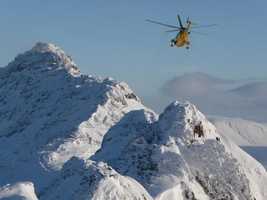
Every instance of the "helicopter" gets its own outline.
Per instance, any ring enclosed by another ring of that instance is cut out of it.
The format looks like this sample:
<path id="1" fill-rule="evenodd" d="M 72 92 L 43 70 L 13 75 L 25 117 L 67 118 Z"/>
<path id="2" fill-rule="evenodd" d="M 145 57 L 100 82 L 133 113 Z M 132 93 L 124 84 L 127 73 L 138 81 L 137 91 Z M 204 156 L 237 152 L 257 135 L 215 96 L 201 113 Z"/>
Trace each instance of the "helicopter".
<path id="1" fill-rule="evenodd" d="M 209 27 L 216 26 L 216 24 L 205 25 L 199 26 L 200 25 L 195 26 L 196 24 L 191 21 L 188 16 L 186 21 L 186 25 L 184 26 L 180 17 L 180 15 L 177 15 L 179 26 L 167 24 L 160 22 L 148 19 L 145 21 L 163 26 L 173 29 L 165 31 L 168 32 L 178 32 L 175 38 L 171 39 L 170 44 L 171 47 L 184 47 L 185 45 L 186 49 L 189 49 L 190 47 L 190 41 L 189 36 L 191 33 L 192 32 L 200 34 L 204 34 L 203 33 L 197 32 L 191 29 L 206 27 Z"/>

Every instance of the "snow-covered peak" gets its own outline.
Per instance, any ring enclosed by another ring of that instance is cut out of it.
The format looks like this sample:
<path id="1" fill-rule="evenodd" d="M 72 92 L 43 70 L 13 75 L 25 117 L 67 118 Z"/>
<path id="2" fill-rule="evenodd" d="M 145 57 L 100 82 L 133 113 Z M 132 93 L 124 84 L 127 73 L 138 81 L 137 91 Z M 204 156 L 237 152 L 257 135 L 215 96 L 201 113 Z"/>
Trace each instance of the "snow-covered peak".
<path id="1" fill-rule="evenodd" d="M 32 51 L 39 52 L 43 53 L 44 52 L 62 53 L 61 54 L 63 53 L 64 54 L 63 50 L 61 49 L 57 46 L 51 43 L 38 42 L 33 46 Z"/>
<path id="2" fill-rule="evenodd" d="M 239 148 L 231 144 L 230 146 L 217 132 L 215 128 L 197 108 L 192 104 L 188 102 L 183 103 L 176 101 L 168 106 L 158 119 L 154 117 L 150 118 L 144 118 L 148 113 L 140 111 L 134 113 L 130 113 L 106 134 L 101 150 L 96 153 L 92 158 L 98 161 L 106 162 L 121 174 L 129 176 L 140 182 L 155 199 L 165 200 L 180 199 L 186 200 L 201 199 L 206 200 L 229 199 L 251 200 L 254 198 L 263 200 L 262 196 L 266 191 L 260 187 L 267 179 L 264 177 L 266 173 L 263 167 L 250 167 L 250 173 L 245 166 L 240 166 L 239 158 L 235 152 L 234 148 Z M 203 135 L 194 134 L 194 127 L 201 122 L 203 129 Z M 263 176 L 262 180 L 255 181 L 249 177 L 258 177 Z M 255 175 L 256 172 L 261 175 Z"/>
<path id="3" fill-rule="evenodd" d="M 17 56 L 14 61 L 11 62 L 8 66 L 9 72 L 20 72 L 26 70 L 43 71 L 41 72 L 55 70 L 53 71 L 62 70 L 66 70 L 70 75 L 75 76 L 80 75 L 80 72 L 78 68 L 70 56 L 67 55 L 62 49 L 55 45 L 50 43 L 37 42 L 33 47 L 31 50 L 27 51 L 24 53 Z"/>
<path id="4" fill-rule="evenodd" d="M 160 120 L 168 119 L 169 122 L 172 123 L 175 121 L 180 123 L 181 122 L 185 122 L 202 121 L 206 118 L 205 117 L 196 107 L 196 106 L 187 101 L 185 102 L 174 101 L 168 106 L 166 108 L 162 114 L 160 116 Z"/>
<path id="5" fill-rule="evenodd" d="M 172 137 L 185 140 L 187 142 L 194 140 L 212 139 L 216 139 L 217 136 L 216 129 L 206 118 L 196 107 L 196 106 L 188 102 L 183 102 L 175 101 L 169 105 L 159 117 L 159 123 L 160 133 L 159 137 L 164 140 L 164 141 L 170 137 Z M 200 125 L 203 129 L 204 134 L 203 137 L 199 137 L 199 135 L 194 134 L 194 128 Z"/>
<path id="6" fill-rule="evenodd" d="M 60 49 L 54 45 L 50 44 L 39 43 L 30 50 L 16 57 L 8 66 L 3 68 L 0 73 L 0 163 L 2 171 L 11 171 L 0 176 L 0 186 L 11 182 L 24 181 L 32 181 L 40 192 L 50 179 L 48 170 L 59 170 L 71 157 L 88 158 L 92 155 L 100 148 L 103 137 L 107 132 L 129 112 L 134 110 L 145 109 L 140 100 L 133 92 L 126 83 L 120 83 L 110 78 L 104 79 L 92 76 L 82 75 L 77 76 L 71 72 L 75 72 L 75 66 L 72 60 Z M 20 170 L 15 170 L 10 166 L 19 166 Z"/>

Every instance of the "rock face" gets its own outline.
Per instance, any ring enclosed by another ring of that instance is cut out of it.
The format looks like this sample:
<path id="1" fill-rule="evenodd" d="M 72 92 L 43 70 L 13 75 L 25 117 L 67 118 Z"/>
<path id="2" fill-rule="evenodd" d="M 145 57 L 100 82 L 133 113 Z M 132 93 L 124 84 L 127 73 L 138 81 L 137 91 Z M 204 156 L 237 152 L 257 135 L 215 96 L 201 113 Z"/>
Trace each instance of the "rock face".
<path id="1" fill-rule="evenodd" d="M 38 199 L 74 199 L 81 200 L 85 199 L 100 200 L 104 199 L 163 200 L 181 199 L 188 200 L 255 200 L 265 200 L 267 196 L 267 175 L 265 169 L 256 161 L 241 150 L 224 136 L 219 134 L 216 129 L 196 107 L 188 102 L 173 102 L 159 116 L 143 105 L 140 100 L 126 84 L 117 82 L 111 79 L 103 79 L 80 74 L 79 70 L 70 57 L 53 44 L 39 43 L 29 51 L 20 55 L 6 67 L 0 70 L 0 184 L 5 189 L 8 183 L 16 184 L 17 182 L 30 181 L 34 183 Z M 201 127 L 201 134 L 195 131 L 196 124 Z"/>

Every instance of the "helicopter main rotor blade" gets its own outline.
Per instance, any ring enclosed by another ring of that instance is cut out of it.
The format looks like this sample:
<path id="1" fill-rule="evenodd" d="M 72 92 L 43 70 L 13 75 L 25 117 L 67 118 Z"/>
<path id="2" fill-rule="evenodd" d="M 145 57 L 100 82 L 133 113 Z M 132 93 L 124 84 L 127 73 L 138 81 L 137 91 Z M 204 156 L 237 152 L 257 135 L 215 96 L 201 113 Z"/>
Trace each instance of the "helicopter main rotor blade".
<path id="1" fill-rule="evenodd" d="M 164 32 L 179 32 L 180 30 L 181 29 L 176 29 L 174 30 L 168 30 Z"/>
<path id="2" fill-rule="evenodd" d="M 200 35 L 207 36 L 209 34 L 200 32 L 192 30 L 189 32 L 199 34 Z"/>
<path id="3" fill-rule="evenodd" d="M 192 29 L 197 28 L 205 28 L 217 26 L 217 24 L 212 24 L 208 25 L 202 25 L 192 26 Z"/>
<path id="4" fill-rule="evenodd" d="M 177 16 L 179 22 L 180 28 L 184 28 L 179 14 Z"/>
<path id="5" fill-rule="evenodd" d="M 177 26 L 167 24 L 152 20 L 147 19 L 146 21 L 148 21 L 148 22 L 160 25 L 171 28 L 174 28 L 181 29 Z"/>

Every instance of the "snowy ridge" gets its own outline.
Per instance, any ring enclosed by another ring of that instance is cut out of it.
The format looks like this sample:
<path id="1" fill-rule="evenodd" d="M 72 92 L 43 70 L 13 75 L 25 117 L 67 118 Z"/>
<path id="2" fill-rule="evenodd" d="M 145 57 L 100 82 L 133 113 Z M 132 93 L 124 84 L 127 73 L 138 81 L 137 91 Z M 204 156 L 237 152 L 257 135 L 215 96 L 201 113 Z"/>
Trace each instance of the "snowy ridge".
<path id="1" fill-rule="evenodd" d="M 1 170 L 6 172 L 0 178 L 0 184 L 5 184 L 22 180 L 30 180 L 34 182 L 40 190 L 54 178 L 53 173 L 49 173 L 50 170 L 59 170 L 65 162 L 73 156 L 84 158 L 90 157 L 101 145 L 102 139 L 106 131 L 124 116 L 124 114 L 130 111 L 144 108 L 140 100 L 125 83 L 119 83 L 110 79 L 102 79 L 84 75 L 74 76 L 68 70 L 68 66 L 72 65 L 68 57 L 62 53 L 62 51 L 52 45 L 43 45 L 37 44 L 32 50 L 20 55 L 3 70 L 1 71 L 0 90 L 1 94 L 0 101 L 0 151 L 1 149 L 0 160 Z M 18 165 L 24 174 L 16 170 Z"/>
<path id="2" fill-rule="evenodd" d="M 6 67 L 0 71 L 0 110 L 0 198 L 12 198 L 18 194 L 24 198 L 45 200 L 54 199 L 99 200 L 106 199 L 119 200 L 123 199 L 136 200 L 197 200 L 267 200 L 267 175 L 265 169 L 255 160 L 218 132 L 214 125 L 192 104 L 188 102 L 172 102 L 159 116 L 151 110 L 145 107 L 126 83 L 120 83 L 109 78 L 103 79 L 80 74 L 78 69 L 72 60 L 59 48 L 52 44 L 38 43 L 32 50 L 20 55 Z M 203 130 L 203 134 L 195 134 L 195 126 L 200 124 Z M 28 190 L 30 195 L 25 195 Z M 33 182 L 28 184 L 24 181 Z"/>
<path id="3" fill-rule="evenodd" d="M 66 55 L 64 51 L 57 46 L 53 44 L 47 43 L 38 42 L 31 50 L 27 51 L 24 53 L 17 56 L 14 61 L 9 64 L 9 70 L 16 71 L 14 70 L 21 71 L 29 67 L 34 68 L 41 68 L 42 66 L 42 70 L 57 70 L 64 69 L 73 76 L 76 76 L 80 74 L 80 72 L 76 65 L 70 56 Z"/>
<path id="4" fill-rule="evenodd" d="M 45 43 L 39 42 L 28 52 L 26 53 L 30 54 L 34 54 L 39 53 L 43 54 L 48 53 L 52 53 L 57 57 L 60 62 L 59 66 L 65 68 L 68 72 L 74 76 L 81 74 L 78 68 L 70 56 L 67 56 L 64 51 L 57 46 L 53 44 L 49 43 Z"/>
<path id="5" fill-rule="evenodd" d="M 184 140 L 184 142 L 188 142 L 190 139 L 194 138 L 193 131 L 192 132 L 193 125 L 195 125 L 201 122 L 203 126 L 203 129 L 206 134 L 205 135 L 205 139 L 216 139 L 216 137 L 219 137 L 214 126 L 208 121 L 202 113 L 198 111 L 196 107 L 188 102 L 184 103 L 181 103 L 177 101 L 175 101 L 166 108 L 164 112 L 160 115 L 159 121 L 159 125 L 160 129 L 163 134 L 159 136 L 164 140 L 163 137 L 167 137 L 165 136 L 172 137 L 176 137 L 178 136 L 179 138 Z M 202 139 L 201 137 L 199 141 L 198 138 L 195 138 L 196 141 L 201 142 Z M 177 133 L 180 135 L 173 135 L 174 133 L 177 134 Z"/>
<path id="6" fill-rule="evenodd" d="M 146 117 L 144 128 L 140 130 L 131 131 L 130 137 L 127 137 L 127 131 L 119 127 L 130 127 L 129 130 L 132 130 L 131 125 L 122 123 L 113 134 L 106 133 L 101 150 L 97 152 L 93 159 L 105 161 L 122 174 L 132 177 L 140 182 L 148 191 L 151 195 L 157 199 L 177 199 L 179 194 L 185 199 L 232 199 L 236 198 L 245 200 L 254 198 L 263 200 L 266 195 L 266 188 L 261 187 L 267 180 L 265 169 L 259 164 L 252 164 L 251 168 L 247 168 L 240 159 L 244 159 L 253 163 L 255 162 L 247 155 L 243 157 L 244 153 L 235 145 L 227 142 L 217 133 L 216 129 L 195 106 L 189 103 L 185 103 L 173 102 L 152 124 L 150 119 Z M 203 138 L 194 137 L 192 124 L 198 124 L 201 120 L 205 134 Z M 120 152 L 115 150 L 116 154 L 111 157 L 107 154 L 111 146 L 113 147 L 120 146 Z M 116 137 L 116 132 L 120 137 L 125 136 L 122 143 L 118 145 Z M 253 181 L 259 180 L 258 185 Z M 143 115 L 147 116 L 144 111 Z M 238 157 L 240 153 L 242 157 Z M 156 116 L 151 118 L 156 119 Z"/>
<path id="7" fill-rule="evenodd" d="M 40 195 L 40 199 L 50 200 L 55 199 L 62 199 L 66 200 L 77 199 L 90 199 L 95 200 L 112 199 L 147 200 L 153 200 L 150 196 L 142 186 L 134 180 L 128 177 L 122 176 L 106 164 L 101 162 L 100 163 L 96 163 L 89 160 L 87 161 L 80 160 L 76 158 L 74 158 L 69 161 L 65 165 L 62 170 L 60 178 L 53 183 L 51 188 L 47 188 L 45 192 Z"/>

